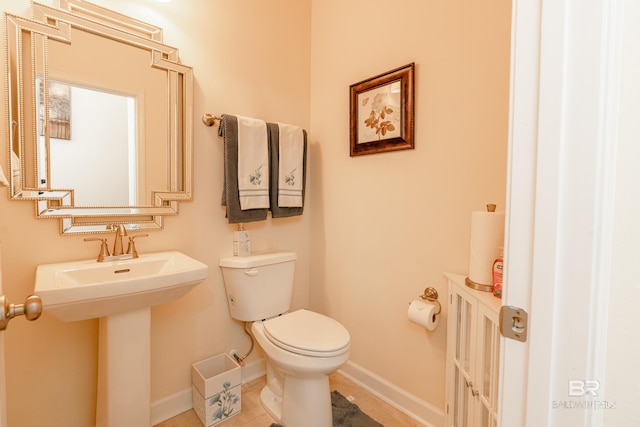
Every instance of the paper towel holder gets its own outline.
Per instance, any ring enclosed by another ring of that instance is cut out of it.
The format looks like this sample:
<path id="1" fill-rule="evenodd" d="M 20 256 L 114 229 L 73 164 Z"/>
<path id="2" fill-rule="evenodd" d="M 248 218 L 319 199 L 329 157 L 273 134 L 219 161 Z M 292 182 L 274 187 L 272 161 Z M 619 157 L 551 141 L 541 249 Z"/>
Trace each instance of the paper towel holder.
<path id="1" fill-rule="evenodd" d="M 422 300 L 426 300 L 437 303 L 438 307 L 438 311 L 434 314 L 438 316 L 441 312 L 441 305 L 439 301 L 438 300 L 438 293 L 436 289 L 432 287 L 427 287 L 424 291 L 422 295 L 418 295 Z"/>
<path id="2" fill-rule="evenodd" d="M 465 280 L 465 285 L 469 287 L 476 290 L 486 292 L 492 292 L 492 285 L 486 285 L 474 282 L 468 278 L 470 277 L 466 277 Z"/>

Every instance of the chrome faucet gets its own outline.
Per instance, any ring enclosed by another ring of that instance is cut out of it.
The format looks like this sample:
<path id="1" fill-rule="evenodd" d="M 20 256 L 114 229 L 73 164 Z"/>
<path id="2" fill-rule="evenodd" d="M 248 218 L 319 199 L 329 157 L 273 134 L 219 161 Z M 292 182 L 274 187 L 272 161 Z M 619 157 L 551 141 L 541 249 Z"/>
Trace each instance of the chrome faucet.
<path id="1" fill-rule="evenodd" d="M 128 236 L 126 229 L 124 225 L 120 224 L 112 224 L 106 228 L 110 230 L 115 230 L 115 234 L 114 245 L 112 254 L 110 254 L 106 238 L 101 238 L 95 237 L 89 238 L 85 238 L 84 241 L 101 241 L 100 251 L 97 258 L 97 262 L 112 261 L 119 260 L 134 259 L 139 257 L 138 253 L 136 249 L 134 240 L 139 237 L 147 237 L 149 234 L 139 234 L 132 236 Z M 127 252 L 124 254 L 123 247 L 123 237 L 128 237 L 129 237 Z"/>

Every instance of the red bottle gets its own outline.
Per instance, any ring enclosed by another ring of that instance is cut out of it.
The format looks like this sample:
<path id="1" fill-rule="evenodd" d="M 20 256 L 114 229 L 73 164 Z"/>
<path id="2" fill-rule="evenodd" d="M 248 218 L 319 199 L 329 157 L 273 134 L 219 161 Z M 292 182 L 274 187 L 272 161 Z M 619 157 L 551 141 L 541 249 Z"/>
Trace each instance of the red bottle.
<path id="1" fill-rule="evenodd" d="M 503 248 L 500 248 L 500 254 L 498 258 L 494 261 L 492 271 L 493 281 L 492 292 L 493 290 L 493 295 L 499 298 L 502 298 L 503 273 Z"/>

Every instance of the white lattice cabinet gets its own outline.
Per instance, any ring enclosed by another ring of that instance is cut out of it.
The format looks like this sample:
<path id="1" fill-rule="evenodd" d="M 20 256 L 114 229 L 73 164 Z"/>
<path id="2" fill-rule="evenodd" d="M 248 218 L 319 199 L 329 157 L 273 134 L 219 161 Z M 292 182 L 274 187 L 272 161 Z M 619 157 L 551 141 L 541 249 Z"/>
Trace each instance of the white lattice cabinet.
<path id="1" fill-rule="evenodd" d="M 486 292 L 475 290 L 465 285 L 465 276 L 445 272 L 448 282 L 447 348 L 446 367 L 446 392 L 445 403 L 447 427 L 497 427 L 498 372 L 500 335 L 498 318 L 501 304 L 501 300 L 493 296 L 491 292 Z"/>

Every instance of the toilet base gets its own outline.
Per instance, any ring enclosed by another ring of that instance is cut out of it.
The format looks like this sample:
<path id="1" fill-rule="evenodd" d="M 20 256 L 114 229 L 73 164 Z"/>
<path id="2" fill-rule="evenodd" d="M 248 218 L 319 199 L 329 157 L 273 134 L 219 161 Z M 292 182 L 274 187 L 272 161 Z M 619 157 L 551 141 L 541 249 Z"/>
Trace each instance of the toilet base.
<path id="1" fill-rule="evenodd" d="M 261 392 L 261 403 L 265 410 L 279 423 L 287 427 L 333 427 L 331 397 L 328 376 L 324 375 L 313 377 L 301 378 L 285 375 L 283 393 L 281 397 L 273 389 L 274 384 L 270 385 L 270 380 Z"/>
<path id="2" fill-rule="evenodd" d="M 261 390 L 260 397 L 261 403 L 266 412 L 276 421 L 280 424 L 282 417 L 282 397 L 276 395 L 267 385 Z"/>

